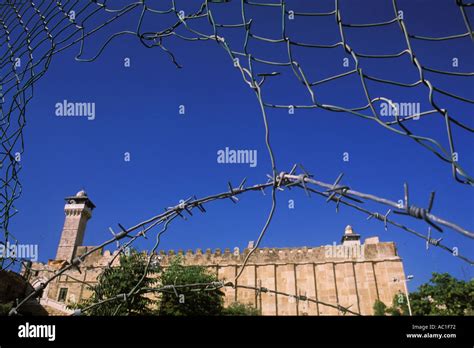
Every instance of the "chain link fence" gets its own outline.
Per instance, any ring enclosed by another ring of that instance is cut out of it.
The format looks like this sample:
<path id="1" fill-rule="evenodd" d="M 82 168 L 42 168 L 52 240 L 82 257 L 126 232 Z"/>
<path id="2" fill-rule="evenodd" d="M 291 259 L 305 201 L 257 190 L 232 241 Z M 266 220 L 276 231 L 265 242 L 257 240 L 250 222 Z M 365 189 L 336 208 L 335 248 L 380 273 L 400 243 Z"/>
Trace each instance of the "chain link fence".
<path id="1" fill-rule="evenodd" d="M 69 48 L 80 47 L 75 60 L 82 62 L 95 61 L 109 44 L 123 36 L 134 36 L 147 48 L 157 47 L 166 53 L 177 67 L 181 67 L 177 58 L 167 46 L 169 40 L 216 42 L 229 56 L 229 63 L 239 70 L 246 85 L 255 92 L 264 126 L 266 146 L 271 163 L 271 171 L 266 182 L 246 187 L 246 181 L 235 187 L 229 183 L 227 191 L 202 198 L 192 197 L 160 214 L 129 228 L 120 225 L 120 231 L 113 233 L 113 237 L 69 262 L 68 266 L 56 272 L 30 295 L 18 301 L 11 314 L 18 313 L 19 308 L 30 299 L 38 296 L 50 282 L 73 268 L 78 268 L 86 257 L 95 251 L 128 238 L 118 249 L 122 252 L 135 241 L 160 228 L 149 257 L 143 280 L 161 239 L 174 219 L 190 217 L 197 210 L 205 214 L 205 205 L 228 198 L 237 204 L 239 195 L 255 191 L 270 191 L 272 203 L 255 245 L 246 256 L 233 282 L 222 282 L 181 286 L 194 291 L 209 291 L 224 287 L 244 287 L 236 283 L 253 253 L 259 247 L 276 211 L 278 191 L 290 189 L 302 189 L 309 195 L 318 196 L 336 205 L 336 210 L 343 206 L 356 210 L 368 218 L 374 218 L 382 222 L 386 229 L 391 226 L 425 240 L 427 246 L 436 246 L 472 265 L 473 261 L 467 256 L 455 253 L 454 248 L 444 244 L 441 238 L 433 238 L 431 230 L 456 232 L 469 240 L 474 238 L 474 232 L 432 213 L 435 194 L 431 193 L 426 208 L 418 207 L 410 203 L 409 188 L 405 183 L 403 204 L 371 194 L 359 192 L 341 183 L 343 176 L 342 172 L 333 183 L 325 183 L 316 179 L 299 164 L 286 172 L 277 166 L 277 160 L 272 147 L 271 129 L 267 114 L 269 109 L 321 109 L 330 112 L 342 112 L 376 123 L 385 129 L 411 139 L 450 166 L 455 181 L 472 187 L 474 180 L 457 159 L 453 133 L 455 127 L 461 131 L 470 133 L 474 130 L 460 116 L 456 118 L 434 99 L 437 94 L 471 105 L 473 100 L 438 87 L 426 77 L 426 72 L 448 76 L 470 78 L 474 72 L 457 72 L 440 70 L 426 65 L 415 55 L 412 41 L 432 41 L 440 44 L 452 40 L 474 39 L 468 12 L 472 4 L 458 0 L 452 3 L 459 8 L 459 20 L 463 22 L 466 31 L 442 37 L 432 37 L 417 35 L 410 32 L 397 1 L 388 2 L 393 10 L 393 17 L 385 21 L 361 24 L 347 23 L 341 13 L 341 1 L 335 0 L 333 10 L 324 13 L 292 11 L 292 1 L 207 0 L 197 5 L 195 11 L 187 13 L 179 8 L 177 1 L 130 1 L 126 4 L 104 1 L 19 1 L 11 0 L 0 3 L 0 51 L 1 150 L 0 155 L 1 191 L 0 244 L 19 243 L 9 229 L 9 221 L 17 212 L 14 203 L 21 195 L 20 162 L 24 147 L 23 132 L 26 122 L 26 108 L 33 95 L 35 82 L 45 74 L 54 56 Z M 384 27 L 397 26 L 406 46 L 402 51 L 391 54 L 368 54 L 354 50 L 346 34 L 347 29 Z M 297 61 L 294 52 L 296 48 L 323 53 L 328 50 L 341 50 L 351 58 L 355 69 L 319 80 L 310 80 L 304 66 Z M 318 87 L 351 75 L 357 76 L 366 101 L 365 105 L 350 108 L 326 103 L 318 97 Z M 305 17 L 316 21 L 322 18 L 333 18 L 339 33 L 339 41 L 331 43 L 309 43 L 296 40 L 288 34 L 291 19 Z M 392 96 L 377 96 L 377 92 L 370 88 L 368 81 L 400 87 L 411 88 L 421 86 L 426 89 L 426 101 L 432 108 L 416 114 L 401 115 Z M 388 60 L 407 55 L 419 75 L 419 79 L 411 84 L 381 78 L 366 72 L 361 59 Z M 306 104 L 285 105 L 266 100 L 263 95 L 266 83 L 280 75 L 279 69 L 293 76 L 304 89 L 310 102 Z M 281 19 L 281 30 L 270 37 L 259 36 L 253 31 L 254 21 L 248 10 L 254 7 L 279 10 Z M 136 30 L 113 32 L 101 44 L 95 55 L 86 58 L 84 52 L 85 44 L 113 23 L 130 14 L 136 16 Z M 416 134 L 410 129 L 413 121 L 437 114 L 445 123 L 446 147 L 442 145 L 442 140 Z M 252 53 L 251 44 L 280 44 L 286 46 L 287 56 L 284 61 L 266 60 Z M 146 292 L 180 291 L 180 286 L 147 289 L 139 281 L 129 293 L 121 294 L 105 301 L 126 301 L 132 296 Z M 239 5 L 241 21 L 234 23 L 220 23 L 214 14 L 218 6 L 220 11 L 231 5 Z M 256 291 L 273 293 L 336 308 L 342 313 L 359 314 L 336 303 L 329 304 L 299 295 L 282 293 L 262 287 L 251 287 Z M 396 221 L 397 214 L 425 221 L 428 227 L 428 234 L 423 233 Z M 145 19 L 150 17 L 159 19 L 165 17 L 174 23 L 158 30 L 148 31 L 142 30 Z M 224 34 L 226 30 L 238 30 L 245 39 L 242 47 L 232 47 Z M 381 102 L 388 103 L 393 110 L 393 117 L 388 119 L 381 116 L 376 105 Z M 0 268 L 6 269 L 23 261 L 11 257 L 0 259 Z M 204 20 L 207 24 L 207 31 L 203 32 L 199 24 Z"/>

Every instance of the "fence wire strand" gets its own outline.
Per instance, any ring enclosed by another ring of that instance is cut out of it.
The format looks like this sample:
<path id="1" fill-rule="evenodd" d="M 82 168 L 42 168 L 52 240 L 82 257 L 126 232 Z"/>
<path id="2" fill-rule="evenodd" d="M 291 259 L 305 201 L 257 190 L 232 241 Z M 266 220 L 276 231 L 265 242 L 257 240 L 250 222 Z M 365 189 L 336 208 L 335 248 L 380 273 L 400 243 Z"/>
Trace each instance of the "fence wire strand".
<path id="1" fill-rule="evenodd" d="M 454 248 L 442 244 L 442 238 L 432 238 L 431 228 L 442 234 L 445 228 L 469 239 L 474 237 L 473 232 L 432 213 L 434 193 L 430 196 L 426 209 L 418 207 L 410 203 L 408 185 L 404 187 L 404 205 L 371 194 L 361 193 L 341 184 L 342 174 L 331 184 L 316 180 L 301 166 L 295 166 L 287 173 L 279 171 L 271 142 L 268 109 L 320 109 L 333 112 L 342 112 L 375 122 L 387 130 L 411 139 L 450 165 L 454 180 L 472 187 L 474 180 L 455 158 L 457 153 L 453 135 L 453 127 L 472 134 L 473 129 L 459 117 L 455 118 L 434 99 L 440 95 L 468 104 L 474 103 L 472 99 L 438 87 L 426 77 L 426 72 L 451 77 L 473 78 L 474 72 L 447 71 L 423 64 L 413 50 L 413 41 L 443 42 L 468 38 L 474 41 L 468 9 L 472 4 L 457 0 L 453 6 L 457 6 L 466 31 L 438 37 L 412 34 L 404 20 L 397 0 L 392 0 L 393 18 L 369 23 L 349 23 L 344 21 L 339 0 L 335 0 L 333 10 L 326 12 L 300 12 L 291 10 L 292 1 L 266 2 L 243 0 L 232 2 L 240 4 L 241 23 L 220 23 L 212 11 L 232 4 L 231 0 L 204 0 L 194 11 L 187 14 L 179 8 L 176 0 L 170 0 L 167 7 L 154 1 L 133 1 L 120 7 L 111 1 L 87 0 L 39 1 L 5 0 L 0 3 L 0 110 L 1 114 L 0 187 L 0 225 L 3 245 L 19 243 L 9 229 L 10 219 L 17 214 L 14 204 L 21 194 L 21 186 L 19 178 L 21 156 L 24 150 L 23 132 L 26 122 L 26 108 L 33 95 L 35 82 L 45 74 L 54 56 L 67 49 L 79 47 L 75 59 L 80 62 L 93 62 L 100 56 L 111 42 L 123 36 L 134 36 L 147 48 L 159 47 L 176 67 L 181 67 L 177 58 L 167 45 L 171 39 L 215 42 L 225 50 L 235 68 L 239 70 L 245 83 L 255 92 L 263 121 L 265 134 L 264 138 L 271 164 L 271 173 L 266 183 L 245 187 L 245 179 L 236 189 L 229 184 L 229 191 L 199 199 L 193 196 L 180 205 L 169 208 L 164 212 L 127 229 L 122 228 L 102 244 L 71 260 L 67 266 L 56 272 L 32 293 L 17 303 L 11 314 L 15 314 L 28 300 L 38 296 L 50 282 L 69 270 L 79 267 L 90 254 L 102 248 L 129 238 L 126 243 L 117 245 L 119 253 L 153 229 L 160 226 L 142 278 L 130 292 L 105 301 L 125 300 L 139 293 L 166 291 L 170 288 L 145 289 L 142 284 L 162 237 L 174 219 L 183 218 L 194 209 L 205 212 L 204 205 L 216 200 L 229 199 L 236 204 L 238 195 L 252 191 L 271 190 L 272 203 L 265 223 L 260 230 L 256 244 L 250 249 L 232 282 L 183 286 L 198 291 L 207 291 L 224 287 L 249 288 L 238 283 L 238 279 L 267 232 L 276 210 L 278 191 L 293 188 L 324 197 L 327 202 L 335 203 L 337 211 L 343 205 L 383 222 L 385 229 L 390 225 L 424 240 L 427 246 L 432 245 L 446 251 L 471 265 L 473 261 L 466 256 L 454 253 Z M 315 51 L 339 49 L 352 58 L 354 69 L 319 80 L 310 80 L 303 66 L 295 59 L 295 48 Z M 406 46 L 401 52 L 386 54 L 370 54 L 354 50 L 345 31 L 389 26 L 397 25 Z M 334 18 L 339 34 L 339 41 L 331 43 L 312 43 L 295 40 L 288 35 L 289 15 L 317 20 L 322 17 Z M 375 92 L 369 88 L 368 81 L 405 88 L 425 87 L 427 100 L 432 109 L 413 115 L 401 115 L 390 96 L 374 96 Z M 306 90 L 310 102 L 306 104 L 281 104 L 265 100 L 263 94 L 266 82 L 282 75 L 274 69 L 286 69 Z M 357 77 L 366 100 L 363 106 L 345 107 L 326 103 L 319 98 L 318 87 L 352 75 Z M 364 70 L 362 59 L 389 60 L 407 56 L 417 71 L 419 79 L 411 83 L 385 79 L 368 73 Z M 254 21 L 249 14 L 249 8 L 279 9 L 281 17 L 281 32 L 272 38 L 256 34 L 252 29 Z M 415 134 L 409 128 L 414 120 L 434 115 L 440 115 L 446 129 L 447 148 L 441 144 L 441 140 Z M 96 34 L 129 15 L 136 15 L 136 26 L 134 30 L 125 30 L 112 33 L 99 46 L 95 54 L 85 57 L 86 46 Z M 286 45 L 287 56 L 285 61 L 264 59 L 252 53 L 251 42 Z M 337 304 L 330 304 L 293 294 L 289 294 L 254 286 L 255 291 L 272 293 L 336 308 L 342 313 L 360 314 Z M 396 221 L 395 214 L 425 221 L 430 230 L 426 235 Z M 148 18 L 162 18 L 166 16 L 175 22 L 157 31 L 147 31 L 143 29 Z M 242 30 L 245 40 L 242 47 L 233 48 L 222 31 L 229 30 Z M 375 105 L 380 102 L 386 102 L 396 111 L 392 119 L 383 120 Z M 20 262 L 26 267 L 26 263 L 14 258 L 0 258 L 0 270 Z M 204 20 L 208 23 L 207 32 L 196 29 L 195 23 Z M 362 205 L 369 202 L 379 205 L 376 211 Z M 386 213 L 380 212 L 380 206 L 390 207 Z M 258 72 L 257 65 L 265 67 L 266 71 Z M 107 267 L 112 267 L 113 259 Z"/>

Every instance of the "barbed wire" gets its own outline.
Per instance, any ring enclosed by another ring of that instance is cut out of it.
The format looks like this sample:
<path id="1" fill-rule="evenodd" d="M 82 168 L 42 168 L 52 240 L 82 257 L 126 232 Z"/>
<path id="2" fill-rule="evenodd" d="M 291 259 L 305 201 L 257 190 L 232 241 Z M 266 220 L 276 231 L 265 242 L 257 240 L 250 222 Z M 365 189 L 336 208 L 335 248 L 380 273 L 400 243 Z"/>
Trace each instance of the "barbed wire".
<path id="1" fill-rule="evenodd" d="M 357 192 L 339 184 L 342 175 L 332 184 L 315 180 L 302 168 L 302 174 L 296 175 L 296 166 L 288 173 L 279 173 L 271 142 L 270 131 L 267 109 L 320 109 L 351 114 L 376 123 L 392 132 L 412 139 L 451 166 L 453 178 L 462 184 L 473 185 L 474 180 L 458 162 L 453 137 L 452 126 L 473 133 L 473 128 L 451 116 L 447 109 L 435 102 L 435 95 L 439 94 L 471 105 L 473 100 L 438 87 L 425 77 L 425 72 L 466 78 L 474 76 L 474 72 L 460 72 L 446 71 L 422 64 L 412 48 L 411 40 L 434 41 L 458 40 L 467 37 L 474 38 L 466 8 L 473 4 L 456 1 L 467 32 L 438 37 L 410 34 L 397 1 L 391 0 L 395 17 L 385 21 L 361 24 L 343 22 L 339 0 L 334 1 L 334 10 L 325 13 L 292 11 L 288 0 L 273 3 L 239 0 L 242 22 L 225 24 L 216 20 L 212 6 L 227 7 L 228 0 L 204 0 L 193 13 L 187 14 L 178 7 L 175 0 L 171 0 L 165 9 L 152 8 L 151 1 L 132 1 L 127 5 L 115 9 L 109 1 L 81 1 L 75 0 L 34 2 L 9 0 L 0 4 L 1 45 L 0 72 L 1 118 L 2 145 L 0 164 L 3 174 L 0 185 L 2 244 L 6 245 L 11 240 L 18 243 L 9 230 L 9 219 L 17 213 L 14 203 L 21 193 L 19 177 L 21 155 L 24 149 L 23 134 L 26 107 L 33 95 L 33 84 L 45 74 L 54 55 L 79 44 L 79 51 L 75 58 L 79 62 L 94 62 L 112 41 L 121 36 L 130 35 L 138 38 L 146 48 L 160 47 L 177 67 L 181 67 L 173 53 L 164 45 L 168 39 L 177 38 L 186 41 L 214 41 L 227 52 L 233 65 L 239 70 L 245 83 L 254 91 L 259 104 L 265 131 L 265 142 L 271 164 L 271 174 L 267 183 L 244 188 L 245 180 L 236 189 L 229 184 L 230 191 L 201 199 L 189 198 L 182 207 L 176 206 L 129 229 L 122 228 L 108 240 L 69 261 L 69 265 L 58 271 L 44 284 L 16 305 L 11 313 L 16 313 L 22 305 L 39 294 L 48 283 L 71 269 L 78 268 L 86 257 L 99 249 L 128 237 L 129 241 L 122 246 L 118 245 L 119 253 L 156 226 L 163 225 L 148 259 L 144 275 L 127 296 L 142 291 L 141 284 L 146 275 L 154 253 L 159 245 L 162 234 L 167 231 L 169 223 L 177 217 L 183 218 L 195 208 L 205 213 L 203 205 L 214 200 L 229 199 L 236 203 L 236 196 L 251 191 L 270 189 L 272 204 L 254 247 L 249 250 L 234 280 L 237 281 L 255 250 L 259 247 L 270 225 L 276 210 L 277 191 L 293 187 L 326 197 L 327 202 L 335 202 L 337 211 L 342 204 L 383 222 L 386 229 L 389 224 L 425 240 L 427 244 L 437 246 L 472 265 L 472 260 L 441 243 L 442 238 L 431 238 L 431 227 L 439 232 L 443 232 L 441 225 L 468 238 L 474 238 L 471 231 L 431 213 L 435 194 L 431 194 L 427 209 L 411 205 L 406 184 L 404 205 L 374 195 Z M 351 46 L 345 32 L 349 28 L 371 28 L 398 24 L 407 48 L 395 54 L 369 54 L 358 52 Z M 347 72 L 314 81 L 310 80 L 303 67 L 296 59 L 293 51 L 296 47 L 308 49 L 341 49 L 352 58 L 355 68 Z M 262 90 L 268 80 L 277 79 L 281 73 L 273 71 L 257 72 L 256 64 L 271 68 L 287 68 L 306 89 L 311 103 L 288 105 L 264 101 Z M 300 42 L 291 38 L 287 32 L 290 16 L 312 18 L 316 20 L 320 17 L 334 18 L 341 40 L 328 44 Z M 427 87 L 428 102 L 433 109 L 410 115 L 401 115 L 392 98 L 385 96 L 373 96 L 366 81 L 372 81 L 387 85 L 410 88 L 421 86 Z M 351 108 L 328 104 L 316 97 L 316 89 L 322 85 L 352 75 L 358 76 L 366 99 L 366 105 Z M 393 59 L 408 55 L 420 78 L 411 84 L 384 79 L 364 72 L 360 58 L 377 59 Z M 281 31 L 278 38 L 259 36 L 252 31 L 254 20 L 248 13 L 249 7 L 279 8 L 282 20 Z M 84 53 L 87 39 L 134 11 L 138 12 L 136 29 L 112 33 L 99 48 L 96 54 L 86 58 Z M 414 134 L 407 126 L 416 120 L 432 114 L 439 114 L 445 121 L 448 150 L 437 139 Z M 391 207 L 393 212 L 425 221 L 429 226 L 427 236 L 388 217 L 391 212 L 383 213 L 361 207 L 365 200 Z M 287 45 L 287 62 L 263 59 L 251 53 L 250 41 Z M 176 22 L 160 30 L 151 32 L 143 30 L 145 18 L 156 15 L 172 17 Z M 223 29 L 242 30 L 245 38 L 243 47 L 233 48 L 222 33 Z M 394 111 L 393 120 L 383 121 L 375 106 L 376 102 L 387 102 Z M 204 33 L 192 26 L 195 21 L 203 19 L 209 23 L 209 33 Z M 0 269 L 4 269 L 6 258 L 0 258 Z M 11 257 L 8 265 L 18 261 Z M 107 266 L 112 267 L 113 259 Z"/>
<path id="2" fill-rule="evenodd" d="M 298 295 L 270 289 L 262 287 L 243 285 L 238 285 L 231 282 L 218 281 L 214 282 L 204 283 L 166 285 L 161 287 L 154 288 L 152 287 L 142 288 L 131 293 L 123 293 L 100 301 L 92 304 L 82 309 L 78 309 L 74 311 L 73 316 L 81 315 L 88 312 L 94 308 L 104 304 L 119 301 L 119 305 L 116 310 L 124 303 L 126 303 L 132 296 L 140 294 L 157 293 L 170 293 L 176 295 L 177 298 L 182 294 L 203 291 L 215 291 L 227 287 L 235 289 L 243 289 L 255 291 L 257 293 L 264 293 L 273 294 L 278 296 L 282 296 L 301 301 L 309 302 L 336 309 L 344 315 L 348 313 L 359 316 L 362 314 L 361 313 L 350 310 L 350 307 L 345 307 L 338 304 L 332 304 L 327 302 L 314 299 L 305 295 Z"/>
<path id="3" fill-rule="evenodd" d="M 338 185 L 343 175 L 340 175 L 334 184 L 325 183 L 311 178 L 311 175 L 304 171 L 301 175 L 295 175 L 298 166 L 294 165 L 289 173 L 280 173 L 274 182 L 271 178 L 265 183 L 245 187 L 245 178 L 238 187 L 233 187 L 229 182 L 229 190 L 224 192 L 198 199 L 193 196 L 175 206 L 166 208 L 165 211 L 127 229 L 119 224 L 121 231 L 117 233 L 113 232 L 113 237 L 99 245 L 88 250 L 84 254 L 69 260 L 69 264 L 56 272 L 46 281 L 41 284 L 31 293 L 20 302 L 12 309 L 12 313 L 17 313 L 19 308 L 30 300 L 41 294 L 50 282 L 64 274 L 69 270 L 78 269 L 88 256 L 105 247 L 128 237 L 133 241 L 145 237 L 148 232 L 159 225 L 164 225 L 157 235 L 155 244 L 149 255 L 143 276 L 125 297 L 130 297 L 140 292 L 140 286 L 148 273 L 148 268 L 159 245 L 163 233 L 167 231 L 169 225 L 177 216 L 186 220 L 186 215 L 193 216 L 193 210 L 198 209 L 202 214 L 206 212 L 204 205 L 214 201 L 229 199 L 234 203 L 239 200 L 235 197 L 251 191 L 263 191 L 270 188 L 274 192 L 293 187 L 324 196 L 329 201 L 335 202 L 337 208 L 341 204 L 354 208 L 385 223 L 385 227 L 390 224 L 424 239 L 430 244 L 451 252 L 455 256 L 472 265 L 473 261 L 462 255 L 454 253 L 454 249 L 441 245 L 441 239 L 426 237 L 410 228 L 395 222 L 379 212 L 372 212 L 357 205 L 355 203 L 364 204 L 362 199 L 374 201 L 382 205 L 391 205 L 395 202 L 377 196 L 352 190 L 346 186 Z M 441 223 L 453 230 L 464 231 L 463 236 L 472 238 L 472 232 L 431 213 L 425 215 L 427 224 Z M 236 283 L 256 247 L 250 249 L 243 262 L 238 273 L 234 279 Z M 400 210 L 393 213 L 413 212 L 422 209 L 410 204 L 402 207 L 396 205 Z M 118 248 L 117 256 L 129 245 L 130 241 Z M 320 186 L 328 190 L 322 191 L 308 185 Z M 420 218 L 415 214 L 407 214 L 414 219 Z M 112 267 L 113 257 L 107 267 Z M 131 235 L 135 231 L 135 235 Z"/>

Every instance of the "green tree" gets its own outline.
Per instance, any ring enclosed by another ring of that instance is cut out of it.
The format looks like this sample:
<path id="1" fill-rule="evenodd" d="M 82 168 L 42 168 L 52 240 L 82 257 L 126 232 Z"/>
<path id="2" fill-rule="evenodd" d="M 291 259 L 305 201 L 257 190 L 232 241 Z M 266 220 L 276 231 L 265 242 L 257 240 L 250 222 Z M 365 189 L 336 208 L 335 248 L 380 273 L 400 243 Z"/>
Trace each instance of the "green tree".
<path id="1" fill-rule="evenodd" d="M 381 301 L 377 299 L 378 300 L 375 300 L 373 307 L 375 317 L 376 316 L 384 316 L 386 313 L 387 306 Z"/>
<path id="2" fill-rule="evenodd" d="M 12 308 L 13 308 L 13 302 L 8 302 L 10 303 L 0 303 L 0 316 L 7 316 Z"/>
<path id="3" fill-rule="evenodd" d="M 257 316 L 261 315 L 261 311 L 250 304 L 244 304 L 237 302 L 235 302 L 223 309 L 222 314 L 228 316 Z"/>
<path id="4" fill-rule="evenodd" d="M 77 304 L 70 306 L 73 308 L 83 309 L 95 303 L 109 299 L 121 294 L 128 294 L 141 280 L 140 287 L 151 287 L 158 281 L 154 275 L 160 270 L 159 266 L 152 263 L 149 265 L 147 275 L 144 277 L 148 259 L 146 254 L 132 250 L 129 255 L 123 254 L 120 257 L 120 262 L 119 266 L 105 269 L 103 273 L 98 277 L 98 283 L 90 287 L 92 293 L 91 297 Z M 102 315 L 106 316 L 115 315 L 145 315 L 153 313 L 152 308 L 155 302 L 143 293 L 137 293 L 124 300 L 118 299 L 103 303 L 90 309 L 85 313 L 88 315 Z"/>
<path id="5" fill-rule="evenodd" d="M 409 313 L 406 296 L 400 292 L 394 296 L 392 302 L 392 306 L 388 308 L 385 303 L 377 299 L 373 305 L 374 315 L 377 316 L 383 316 L 387 315 L 396 316 L 409 315 Z"/>
<path id="6" fill-rule="evenodd" d="M 474 280 L 466 281 L 459 280 L 446 273 L 433 273 L 429 282 L 421 285 L 416 292 L 410 294 L 411 307 L 414 315 L 451 315 L 456 316 L 473 315 L 474 309 Z"/>
<path id="7" fill-rule="evenodd" d="M 392 306 L 386 309 L 386 313 L 391 315 L 394 316 L 404 316 L 409 315 L 408 303 L 406 295 L 400 292 L 399 293 L 395 295 L 392 301 Z"/>
<path id="8" fill-rule="evenodd" d="M 223 299 L 224 293 L 218 289 L 195 291 L 199 288 L 187 287 L 179 287 L 172 290 L 162 293 L 158 314 L 160 315 L 179 316 L 188 316 L 205 315 L 209 316 L 221 314 L 223 309 Z M 201 266 L 186 266 L 182 265 L 182 258 L 178 257 L 174 257 L 171 261 L 169 266 L 162 273 L 160 278 L 161 286 L 196 284 L 205 284 L 215 282 L 218 280 L 216 276 L 208 272 L 207 269 Z"/>

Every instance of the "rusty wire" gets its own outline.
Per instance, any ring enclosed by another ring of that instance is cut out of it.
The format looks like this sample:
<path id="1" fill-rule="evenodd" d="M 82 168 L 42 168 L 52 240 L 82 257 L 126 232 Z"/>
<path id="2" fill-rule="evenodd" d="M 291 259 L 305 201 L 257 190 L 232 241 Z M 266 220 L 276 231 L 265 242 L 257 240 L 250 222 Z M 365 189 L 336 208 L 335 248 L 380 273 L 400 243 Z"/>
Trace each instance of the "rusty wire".
<path id="1" fill-rule="evenodd" d="M 425 77 L 425 72 L 454 76 L 473 77 L 473 72 L 450 72 L 423 65 L 415 54 L 411 44 L 411 40 L 438 41 L 458 40 L 467 37 L 474 38 L 466 8 L 473 5 L 456 0 L 466 31 L 442 37 L 429 37 L 410 33 L 402 17 L 396 0 L 392 0 L 394 17 L 382 22 L 359 24 L 345 23 L 342 17 L 339 0 L 335 0 L 334 10 L 326 13 L 292 12 L 295 17 L 333 17 L 340 33 L 340 41 L 329 44 L 318 44 L 295 41 L 287 35 L 288 17 L 291 10 L 286 0 L 275 3 L 240 0 L 242 22 L 226 24 L 215 21 L 212 10 L 213 6 L 226 6 L 227 0 L 204 0 L 193 13 L 186 14 L 180 11 L 174 0 L 169 0 L 169 8 L 154 9 L 149 1 L 132 1 L 126 6 L 114 9 L 112 2 L 68 0 L 60 1 L 24 1 L 8 0 L 0 4 L 1 45 L 0 76 L 2 149 L 0 153 L 2 176 L 0 189 L 2 242 L 16 241 L 9 230 L 9 220 L 16 212 L 13 203 L 20 196 L 21 188 L 18 173 L 21 167 L 17 156 L 23 152 L 23 128 L 25 124 L 25 109 L 33 94 L 34 83 L 45 74 L 54 55 L 79 44 L 76 61 L 89 62 L 95 61 L 112 41 L 124 35 L 136 36 L 145 47 L 160 47 L 177 67 L 181 67 L 173 53 L 164 44 L 173 37 L 186 41 L 214 41 L 226 51 L 235 67 L 241 72 L 244 82 L 256 93 L 265 129 L 265 142 L 271 162 L 271 172 L 268 183 L 245 187 L 245 180 L 236 189 L 229 185 L 230 191 L 200 199 L 191 196 L 182 206 L 171 207 L 164 212 L 127 229 L 123 228 L 110 239 L 74 259 L 26 298 L 18 302 L 13 314 L 29 299 L 38 295 L 47 284 L 71 268 L 78 267 L 87 256 L 103 247 L 130 237 L 128 242 L 118 248 L 120 252 L 155 227 L 163 224 L 149 258 L 143 279 L 162 235 L 174 219 L 189 214 L 195 208 L 205 213 L 203 205 L 214 200 L 229 199 L 235 202 L 235 196 L 251 191 L 271 189 L 272 204 L 266 221 L 260 232 L 256 243 L 246 256 L 232 285 L 237 282 L 252 254 L 259 246 L 270 225 L 276 209 L 277 191 L 293 187 L 323 196 L 338 209 L 341 204 L 357 210 L 384 223 L 385 229 L 389 224 L 425 240 L 429 245 L 433 245 L 453 254 L 453 249 L 441 243 L 441 239 L 432 239 L 430 231 L 427 236 L 389 218 L 390 210 L 386 213 L 375 212 L 361 206 L 362 202 L 369 201 L 390 207 L 396 213 L 422 220 L 439 232 L 446 228 L 473 239 L 472 232 L 432 213 L 434 193 L 430 197 L 427 209 L 410 204 L 407 185 L 405 185 L 405 201 L 403 207 L 391 200 L 355 191 L 340 184 L 341 174 L 333 185 L 315 180 L 303 168 L 301 174 L 296 175 L 296 166 L 288 173 L 278 173 L 276 159 L 272 150 L 269 124 L 267 114 L 267 109 L 321 109 L 334 112 L 345 112 L 376 123 L 395 133 L 410 138 L 436 155 L 439 159 L 450 164 L 454 179 L 462 184 L 474 185 L 474 180 L 454 158 L 455 149 L 452 131 L 454 126 L 471 133 L 472 128 L 449 114 L 447 110 L 433 100 L 436 93 L 470 104 L 474 101 L 437 87 Z M 377 101 L 385 101 L 392 105 L 392 98 L 385 96 L 373 96 L 367 85 L 367 79 L 385 84 L 410 88 L 420 85 L 426 86 L 428 100 L 433 109 L 422 112 L 419 117 L 438 113 L 444 119 L 449 149 L 445 149 L 438 140 L 414 134 L 408 127 L 416 115 L 402 117 L 396 113 L 393 120 L 383 122 L 374 105 Z M 291 50 L 296 47 L 311 49 L 341 49 L 353 59 L 356 68 L 344 74 L 332 76 L 319 81 L 309 81 L 302 66 L 295 59 Z M 406 49 L 395 54 L 373 55 L 357 52 L 352 48 L 345 35 L 346 28 L 370 28 L 397 24 L 406 43 Z M 266 66 L 287 68 L 307 90 L 311 103 L 304 105 L 284 105 L 265 101 L 262 93 L 266 80 L 278 78 L 279 72 L 256 73 L 255 63 Z M 358 76 L 367 101 L 366 105 L 349 108 L 326 104 L 316 97 L 315 89 L 322 84 L 354 74 Z M 407 54 L 419 73 L 419 80 L 410 84 L 382 79 L 365 73 L 359 58 L 382 59 L 394 59 Z M 252 20 L 246 10 L 252 6 L 280 8 L 283 27 L 277 39 L 257 35 L 252 32 Z M 133 11 L 139 11 L 136 30 L 113 33 L 92 57 L 84 57 L 85 44 L 94 34 Z M 283 62 L 264 60 L 252 54 L 249 47 L 250 41 L 269 43 L 282 43 L 287 46 L 288 60 Z M 156 15 L 176 17 L 175 24 L 158 31 L 146 32 L 141 29 L 145 17 Z M 246 39 L 242 48 L 231 47 L 220 31 L 230 28 L 243 31 Z M 193 28 L 193 21 L 205 18 L 209 24 L 209 32 L 205 33 Z M 142 291 L 140 281 L 125 298 Z M 458 253 L 458 258 L 472 265 L 472 260 Z M 23 58 L 22 67 L 17 67 L 17 58 Z M 0 259 L 0 268 L 5 268 L 5 259 Z M 89 25 L 93 19 L 100 21 L 98 25 Z"/>

